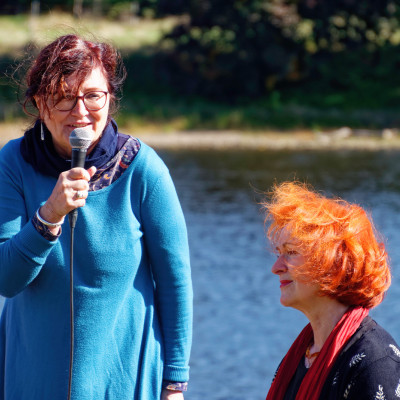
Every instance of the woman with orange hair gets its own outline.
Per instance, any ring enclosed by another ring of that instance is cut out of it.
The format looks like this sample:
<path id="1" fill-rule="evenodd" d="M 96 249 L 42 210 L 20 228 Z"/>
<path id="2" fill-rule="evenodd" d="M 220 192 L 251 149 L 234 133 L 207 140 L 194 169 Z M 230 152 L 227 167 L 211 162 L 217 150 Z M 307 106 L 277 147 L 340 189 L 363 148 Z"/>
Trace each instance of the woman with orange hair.
<path id="1" fill-rule="evenodd" d="M 400 348 L 390 335 L 368 316 L 368 310 L 381 302 L 391 282 L 391 277 L 385 248 L 366 213 L 360 206 L 338 199 L 330 199 L 314 191 L 306 185 L 294 182 L 287 182 L 274 187 L 270 201 L 263 203 L 267 214 L 265 222 L 270 222 L 268 236 L 279 257 L 272 267 L 272 272 L 279 277 L 281 293 L 281 305 L 292 307 L 304 313 L 309 322 L 297 338 L 280 364 L 267 396 L 267 400 L 331 400 L 344 399 L 351 400 L 400 399 Z"/>

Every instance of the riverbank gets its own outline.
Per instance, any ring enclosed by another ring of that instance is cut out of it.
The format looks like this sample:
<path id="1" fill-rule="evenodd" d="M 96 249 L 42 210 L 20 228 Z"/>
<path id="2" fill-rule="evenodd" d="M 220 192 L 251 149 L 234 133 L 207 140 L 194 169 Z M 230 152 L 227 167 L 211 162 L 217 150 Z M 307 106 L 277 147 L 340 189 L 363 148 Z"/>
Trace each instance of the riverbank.
<path id="1" fill-rule="evenodd" d="M 247 150 L 338 150 L 342 149 L 355 150 L 367 150 L 371 151 L 382 150 L 400 149 L 400 134 L 395 130 L 372 131 L 359 129 L 355 130 L 348 128 L 341 128 L 330 132 L 304 130 L 251 132 L 231 131 L 182 131 L 157 133 L 159 132 L 135 132 L 134 135 L 156 149 L 178 150 L 182 149 L 203 150 L 221 150 L 240 149 Z M 21 121 L 17 122 L 0 124 L 0 147 L 10 140 L 22 136 L 27 122 Z M 125 129 L 121 126 L 121 132 L 130 133 Z"/>
<path id="2" fill-rule="evenodd" d="M 400 135 L 394 130 L 375 131 L 363 130 L 352 130 L 348 128 L 343 128 L 328 132 L 316 132 L 301 130 L 296 130 L 288 132 L 269 131 L 265 132 L 211 131 L 204 131 L 160 133 L 145 133 L 136 135 L 152 147 L 163 149 L 173 149 L 221 150 L 230 149 L 267 150 L 338 150 L 342 149 L 355 150 L 367 150 L 371 151 L 387 149 L 400 149 Z"/>

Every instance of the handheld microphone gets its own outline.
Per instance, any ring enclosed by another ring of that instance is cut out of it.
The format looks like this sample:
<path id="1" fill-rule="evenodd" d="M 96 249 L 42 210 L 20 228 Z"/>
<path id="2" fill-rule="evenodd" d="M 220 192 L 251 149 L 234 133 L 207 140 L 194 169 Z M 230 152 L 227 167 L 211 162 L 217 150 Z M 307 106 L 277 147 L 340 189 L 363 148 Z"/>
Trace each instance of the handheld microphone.
<path id="1" fill-rule="evenodd" d="M 69 139 L 72 149 L 71 164 L 71 168 L 80 167 L 84 167 L 86 155 L 88 149 L 91 143 L 92 139 L 92 134 L 89 130 L 82 128 L 75 128 L 71 133 Z"/>
<path id="2" fill-rule="evenodd" d="M 72 148 L 71 163 L 71 168 L 79 167 L 83 168 L 85 164 L 86 154 L 92 140 L 92 132 L 87 129 L 83 128 L 75 128 L 71 133 L 69 138 L 70 144 Z M 69 213 L 69 221 L 72 228 L 74 228 L 76 223 L 78 212 L 76 208 Z"/>

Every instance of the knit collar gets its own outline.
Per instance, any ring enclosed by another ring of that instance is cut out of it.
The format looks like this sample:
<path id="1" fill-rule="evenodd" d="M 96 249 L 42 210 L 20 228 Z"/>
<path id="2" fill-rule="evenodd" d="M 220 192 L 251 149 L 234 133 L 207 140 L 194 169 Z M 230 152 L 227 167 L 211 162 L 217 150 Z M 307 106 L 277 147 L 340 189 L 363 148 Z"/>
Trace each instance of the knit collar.
<path id="1" fill-rule="evenodd" d="M 32 128 L 25 132 L 24 136 L 21 142 L 20 150 L 23 158 L 37 170 L 45 175 L 49 175 L 58 178 L 60 173 L 71 168 L 71 160 L 62 158 L 55 150 L 51 134 L 43 122 L 43 126 L 44 140 L 41 139 L 41 122 L 39 119 Z M 99 141 L 91 152 L 86 158 L 85 165 L 86 169 L 94 165 L 98 169 L 114 157 L 118 150 L 118 127 L 115 121 L 111 120 L 106 126 L 101 136 Z"/>

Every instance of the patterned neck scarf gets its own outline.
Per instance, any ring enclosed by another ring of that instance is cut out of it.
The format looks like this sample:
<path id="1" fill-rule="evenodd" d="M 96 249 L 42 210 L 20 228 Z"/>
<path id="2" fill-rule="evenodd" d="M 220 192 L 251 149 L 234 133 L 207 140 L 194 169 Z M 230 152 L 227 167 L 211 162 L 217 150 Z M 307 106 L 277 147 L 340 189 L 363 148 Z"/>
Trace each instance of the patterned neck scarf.
<path id="1" fill-rule="evenodd" d="M 359 327 L 362 321 L 368 314 L 368 310 L 361 307 L 349 309 L 342 317 L 330 334 L 323 346 L 318 356 L 310 367 L 303 380 L 296 396 L 296 400 L 318 400 L 320 394 L 326 379 L 338 356 L 346 343 Z M 305 353 L 307 348 L 313 339 L 313 333 L 310 323 L 303 330 L 292 345 L 282 362 L 278 370 L 275 378 L 267 395 L 266 400 L 279 400 L 283 399 L 287 388 L 295 372 Z"/>
<path id="2" fill-rule="evenodd" d="M 71 168 L 71 160 L 62 158 L 56 151 L 54 147 L 51 134 L 47 128 L 43 123 L 44 135 L 44 140 L 41 139 L 41 121 L 37 120 L 33 128 L 25 132 L 24 137 L 21 142 L 20 150 L 23 158 L 35 168 L 39 172 L 45 175 L 49 175 L 58 178 L 60 173 Z M 119 143 L 118 127 L 115 121 L 111 120 L 106 126 L 101 136 L 99 141 L 91 153 L 87 155 L 85 163 L 85 169 L 91 166 L 95 166 L 98 170 L 116 155 L 123 143 Z"/>

